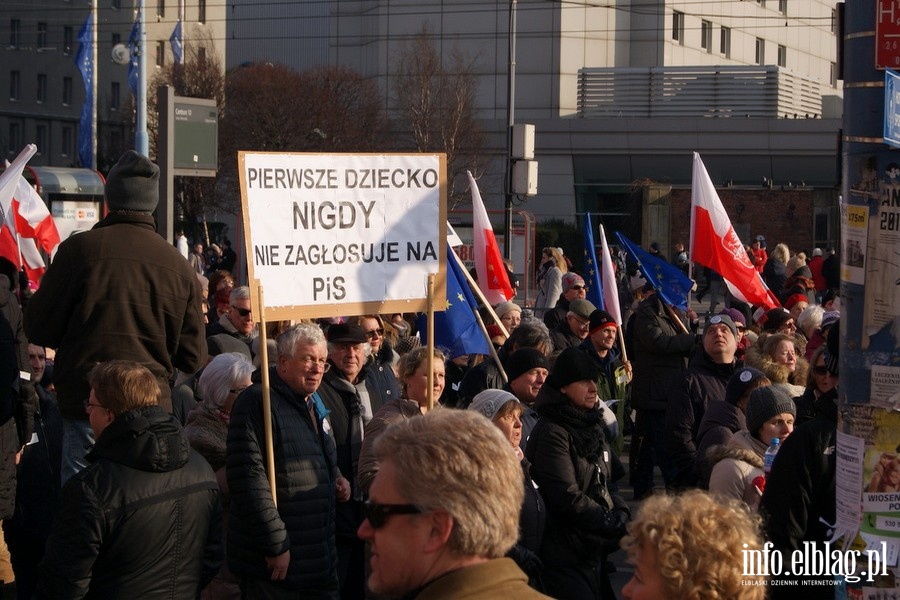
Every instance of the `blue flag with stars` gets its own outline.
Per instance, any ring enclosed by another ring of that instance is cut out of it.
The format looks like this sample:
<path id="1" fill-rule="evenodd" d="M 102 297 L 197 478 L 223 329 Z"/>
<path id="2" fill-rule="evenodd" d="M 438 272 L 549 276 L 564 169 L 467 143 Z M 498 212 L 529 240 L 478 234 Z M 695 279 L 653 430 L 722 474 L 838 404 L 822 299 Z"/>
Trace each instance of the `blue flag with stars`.
<path id="1" fill-rule="evenodd" d="M 465 276 L 460 270 L 457 260 L 452 256 L 453 248 L 447 248 L 446 290 L 446 307 L 444 312 L 434 312 L 434 345 L 448 350 L 450 359 L 467 354 L 490 354 L 488 343 L 477 322 L 475 315 L 478 305 L 467 283 Z M 427 342 L 428 336 L 425 315 L 419 317 L 419 329 L 421 333 L 423 344 Z"/>
<path id="2" fill-rule="evenodd" d="M 599 309 L 606 310 L 600 276 L 600 266 L 596 256 L 596 252 L 591 222 L 590 213 L 585 213 L 583 237 L 584 237 L 584 278 L 588 288 L 586 294 L 586 299 Z"/>
<path id="3" fill-rule="evenodd" d="M 652 284 L 656 291 L 666 303 L 685 311 L 687 310 L 687 297 L 693 285 L 692 281 L 676 266 L 651 255 L 636 245 L 620 232 L 616 232 L 617 237 L 625 249 L 638 264 L 640 270 L 648 282 Z"/>

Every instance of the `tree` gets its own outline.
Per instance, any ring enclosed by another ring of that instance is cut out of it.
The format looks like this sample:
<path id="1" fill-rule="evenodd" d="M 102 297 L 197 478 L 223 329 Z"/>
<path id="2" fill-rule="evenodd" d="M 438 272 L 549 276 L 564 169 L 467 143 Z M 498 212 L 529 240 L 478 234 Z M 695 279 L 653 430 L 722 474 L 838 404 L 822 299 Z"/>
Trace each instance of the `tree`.
<path id="1" fill-rule="evenodd" d="M 475 99 L 477 84 L 473 62 L 455 45 L 448 51 L 446 64 L 432 41 L 432 36 L 427 26 L 423 26 L 422 31 L 399 49 L 393 82 L 394 102 L 408 129 L 412 148 L 419 152 L 445 152 L 447 156 L 448 174 L 448 208 L 452 210 L 459 204 L 469 200 L 466 171 L 470 170 L 477 179 L 481 174 L 478 160 L 483 147 L 483 130 L 475 115 Z"/>

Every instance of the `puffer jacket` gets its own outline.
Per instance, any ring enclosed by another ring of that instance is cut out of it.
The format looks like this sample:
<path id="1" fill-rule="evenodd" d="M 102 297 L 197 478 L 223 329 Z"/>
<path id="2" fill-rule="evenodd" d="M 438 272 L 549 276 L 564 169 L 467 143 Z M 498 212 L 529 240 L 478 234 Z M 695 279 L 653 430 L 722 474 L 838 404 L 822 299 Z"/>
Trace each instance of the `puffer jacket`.
<path id="1" fill-rule="evenodd" d="M 264 434 L 261 385 L 255 384 L 242 393 L 233 407 L 227 436 L 226 474 L 231 495 L 228 520 L 228 567 L 238 576 L 269 581 L 271 575 L 265 560 L 290 550 L 290 559 L 286 579 L 278 585 L 286 590 L 298 590 L 330 584 L 336 579 L 335 502 L 336 459 L 333 442 L 325 432 L 320 416 L 318 425 L 314 425 L 304 398 L 293 392 L 272 367 L 269 378 L 278 501 L 276 509 L 266 476 Z"/>
<path id="2" fill-rule="evenodd" d="M 698 476 L 698 485 L 704 489 L 708 488 L 709 478 L 712 466 L 707 457 L 707 452 L 715 446 L 726 445 L 732 440 L 734 434 L 746 428 L 746 419 L 744 414 L 738 406 L 724 402 L 713 402 L 708 405 L 698 429 L 697 438 L 697 446 L 696 469 Z"/>
<path id="3" fill-rule="evenodd" d="M 764 476 L 763 458 L 768 447 L 745 430 L 736 433 L 727 445 L 712 446 L 708 451 L 707 459 L 711 467 L 709 486 L 710 493 L 727 498 L 743 501 L 753 511 L 758 510 L 764 486 L 757 486 L 756 478 Z"/>
<path id="4" fill-rule="evenodd" d="M 676 383 L 688 364 L 688 360 L 697 343 L 697 336 L 692 333 L 684 333 L 664 308 L 662 300 L 654 294 L 641 302 L 635 314 L 630 334 L 634 344 L 634 352 L 630 352 L 634 374 L 632 385 L 632 405 L 635 409 L 642 410 L 664 411 Z"/>
<path id="5" fill-rule="evenodd" d="M 533 431 L 525 453 L 532 466 L 531 474 L 541 493 L 547 508 L 547 524 L 539 557 L 548 565 L 596 564 L 606 553 L 617 547 L 618 541 L 625 532 L 625 526 L 630 515 L 623 499 L 611 490 L 612 453 L 606 441 L 601 417 L 596 409 L 595 424 L 581 430 L 582 434 L 596 439 L 599 444 L 598 456 L 587 456 L 579 453 L 577 438 L 578 433 L 557 416 L 559 406 L 568 405 L 567 396 L 545 383 L 536 399 L 535 408 L 541 416 Z M 587 414 L 595 411 L 582 411 Z"/>
<path id="6" fill-rule="evenodd" d="M 40 572 L 37 598 L 160 598 L 192 600 L 221 565 L 221 516 L 218 487 L 212 469 L 201 456 L 192 450 L 177 421 L 157 405 L 121 414 L 102 432 L 88 458 L 92 464 L 68 480 L 61 493 L 59 509 Z"/>
<path id="7" fill-rule="evenodd" d="M 62 242 L 38 289 L 28 303 L 25 313 L 25 332 L 32 343 L 57 349 L 54 368 L 54 381 L 62 416 L 67 419 L 86 419 L 84 404 L 90 392 L 87 376 L 94 363 L 115 359 L 133 360 L 148 368 L 157 379 L 161 390 L 160 405 L 172 413 L 170 379 L 176 369 L 192 374 L 206 363 L 207 354 L 205 328 L 201 311 L 201 290 L 196 276 L 178 250 L 156 234 L 153 216 L 138 214 L 110 214 L 91 229 Z"/>

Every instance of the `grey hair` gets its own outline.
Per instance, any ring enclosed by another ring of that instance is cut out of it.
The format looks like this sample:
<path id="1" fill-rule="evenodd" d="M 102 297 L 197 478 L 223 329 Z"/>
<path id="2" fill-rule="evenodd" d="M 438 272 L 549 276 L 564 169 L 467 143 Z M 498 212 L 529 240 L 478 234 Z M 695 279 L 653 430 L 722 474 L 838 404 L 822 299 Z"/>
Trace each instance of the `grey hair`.
<path id="1" fill-rule="evenodd" d="M 309 323 L 298 323 L 285 330 L 278 338 L 277 343 L 277 353 L 279 357 L 293 357 L 297 344 L 312 345 L 326 344 L 326 339 L 324 333 L 318 325 Z"/>
<path id="2" fill-rule="evenodd" d="M 230 294 L 229 299 L 229 303 L 232 304 L 238 300 L 250 300 L 250 290 L 248 286 L 240 286 L 233 289 Z"/>
<path id="3" fill-rule="evenodd" d="M 796 323 L 797 327 L 810 339 L 813 333 L 821 327 L 824 313 L 824 308 L 819 305 L 810 305 L 799 314 Z"/>
<path id="4" fill-rule="evenodd" d="M 225 405 L 230 391 L 237 382 L 250 376 L 254 370 L 253 366 L 244 354 L 235 352 L 218 354 L 203 370 L 198 383 L 198 390 L 206 403 L 217 408 L 221 408 Z"/>

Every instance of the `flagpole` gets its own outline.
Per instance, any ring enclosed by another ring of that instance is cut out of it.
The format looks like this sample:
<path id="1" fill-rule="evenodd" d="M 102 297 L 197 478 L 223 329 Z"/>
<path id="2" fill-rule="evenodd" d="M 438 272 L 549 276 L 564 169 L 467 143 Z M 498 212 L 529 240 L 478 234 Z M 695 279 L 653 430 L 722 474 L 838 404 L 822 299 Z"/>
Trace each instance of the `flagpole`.
<path id="1" fill-rule="evenodd" d="M 455 251 L 452 251 L 453 256 L 467 280 L 472 290 L 487 309 L 492 316 L 505 338 L 509 338 L 509 333 L 497 315 L 490 303 L 486 298 L 475 281 L 472 277 L 468 270 L 459 258 Z M 480 322 L 480 316 L 476 310 L 476 312 Z"/>
<path id="2" fill-rule="evenodd" d="M 259 348 L 261 383 L 262 389 L 265 454 L 267 477 L 275 507 L 277 508 L 276 477 L 275 469 L 271 403 L 270 394 L 268 364 L 266 332 L 266 326 L 263 297 L 263 286 L 258 284 L 258 304 L 256 308 L 259 325 Z M 318 425 L 313 423 L 314 428 Z"/>
<path id="3" fill-rule="evenodd" d="M 429 273 L 427 277 L 426 319 L 428 335 L 426 345 L 428 361 L 427 376 L 427 403 L 428 411 L 431 411 L 434 407 L 435 400 L 434 395 L 434 335 L 430 332 L 434 332 L 434 302 L 435 280 L 435 274 Z"/>
<path id="4" fill-rule="evenodd" d="M 145 0 L 138 0 L 139 33 L 138 72 L 136 127 L 135 136 L 135 150 L 145 156 L 149 156 L 149 141 L 147 129 L 147 44 L 145 16 Z"/>
<path id="5" fill-rule="evenodd" d="M 97 133 L 98 129 L 97 122 L 98 71 L 99 69 L 98 56 L 98 4 L 97 0 L 92 0 L 92 18 L 93 22 L 92 31 L 92 96 L 92 104 L 91 109 L 92 113 L 91 126 L 91 163 L 90 168 L 96 171 L 97 165 Z"/>

